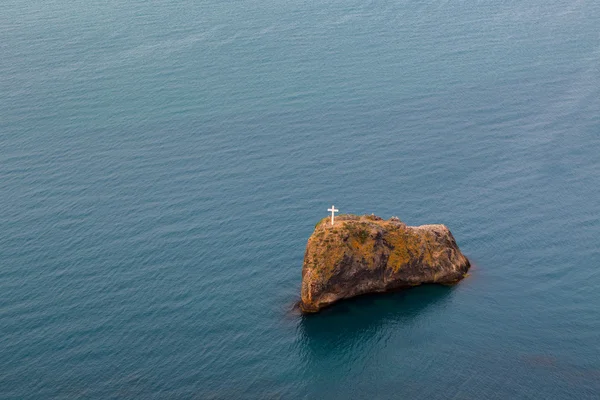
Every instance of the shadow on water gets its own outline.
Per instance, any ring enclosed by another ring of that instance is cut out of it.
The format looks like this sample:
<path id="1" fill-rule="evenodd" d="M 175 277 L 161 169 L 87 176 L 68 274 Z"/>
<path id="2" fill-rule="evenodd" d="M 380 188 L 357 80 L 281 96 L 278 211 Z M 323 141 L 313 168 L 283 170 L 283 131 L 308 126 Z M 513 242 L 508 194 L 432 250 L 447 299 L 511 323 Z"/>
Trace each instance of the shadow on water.
<path id="1" fill-rule="evenodd" d="M 428 285 L 396 292 L 366 295 L 340 302 L 313 315 L 302 315 L 299 327 L 303 344 L 307 346 L 310 351 L 316 353 L 325 353 L 333 351 L 341 345 L 347 347 L 377 339 L 383 325 L 394 324 L 405 326 L 412 324 L 415 320 L 420 318 L 434 306 L 444 304 L 453 292 L 454 288 L 440 285 Z"/>

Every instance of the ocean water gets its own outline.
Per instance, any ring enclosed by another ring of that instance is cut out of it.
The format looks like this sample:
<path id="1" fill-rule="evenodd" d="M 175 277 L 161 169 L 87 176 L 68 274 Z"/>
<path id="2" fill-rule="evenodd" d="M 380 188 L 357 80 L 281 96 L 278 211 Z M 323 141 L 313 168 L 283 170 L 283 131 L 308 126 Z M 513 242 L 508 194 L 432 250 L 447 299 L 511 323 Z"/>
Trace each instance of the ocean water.
<path id="1" fill-rule="evenodd" d="M 66 1 L 3 0 L 0 5 L 0 399 L 277 399 L 315 398 L 330 399 L 598 399 L 600 393 L 600 2 L 588 0 L 407 1 L 361 0 L 303 1 Z M 409 224 L 445 223 L 474 265 L 468 278 L 455 287 L 430 286 L 343 302 L 315 316 L 302 316 L 293 308 L 299 297 L 303 254 L 308 236 L 333 203 L 342 213 L 396 215 Z"/>

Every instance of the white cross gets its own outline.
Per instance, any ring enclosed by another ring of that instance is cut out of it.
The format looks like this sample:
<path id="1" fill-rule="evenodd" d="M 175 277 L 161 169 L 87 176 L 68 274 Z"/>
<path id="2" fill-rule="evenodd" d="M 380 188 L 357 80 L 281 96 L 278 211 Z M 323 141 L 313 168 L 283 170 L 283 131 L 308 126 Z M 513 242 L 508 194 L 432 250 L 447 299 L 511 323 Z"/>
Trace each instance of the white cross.
<path id="1" fill-rule="evenodd" d="M 335 212 L 339 212 L 338 208 L 337 210 L 332 204 L 332 207 L 326 211 L 330 211 L 331 213 L 331 220 L 332 226 L 334 223 L 334 218 Z"/>

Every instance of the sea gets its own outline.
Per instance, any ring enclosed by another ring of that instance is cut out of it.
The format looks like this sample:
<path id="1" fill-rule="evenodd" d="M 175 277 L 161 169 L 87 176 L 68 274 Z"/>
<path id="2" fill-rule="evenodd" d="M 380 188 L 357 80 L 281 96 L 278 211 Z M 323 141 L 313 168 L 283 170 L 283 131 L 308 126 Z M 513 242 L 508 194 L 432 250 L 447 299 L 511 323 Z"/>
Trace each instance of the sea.
<path id="1" fill-rule="evenodd" d="M 0 4 L 0 399 L 600 399 L 600 2 L 593 0 L 309 0 L 118 0 L 3 0 Z M 332 204 L 343 214 L 375 214 L 386 219 L 395 216 L 410 225 L 445 223 L 472 264 L 469 276 L 454 287 L 423 286 L 396 293 L 359 297 L 306 317 L 297 310 L 306 241 Z"/>

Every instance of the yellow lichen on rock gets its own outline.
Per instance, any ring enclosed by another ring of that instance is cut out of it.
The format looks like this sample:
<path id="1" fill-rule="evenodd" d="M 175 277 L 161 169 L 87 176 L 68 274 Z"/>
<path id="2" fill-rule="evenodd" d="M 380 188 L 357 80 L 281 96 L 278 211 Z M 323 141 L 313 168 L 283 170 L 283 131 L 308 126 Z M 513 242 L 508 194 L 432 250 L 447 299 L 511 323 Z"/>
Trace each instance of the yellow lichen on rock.
<path id="1" fill-rule="evenodd" d="M 409 262 L 411 258 L 411 254 L 409 248 L 414 248 L 414 246 L 409 245 L 408 240 L 407 242 L 408 236 L 405 232 L 397 232 L 393 231 L 388 234 L 388 239 L 392 247 L 388 261 L 389 266 L 396 272 L 404 265 L 405 265 Z"/>

